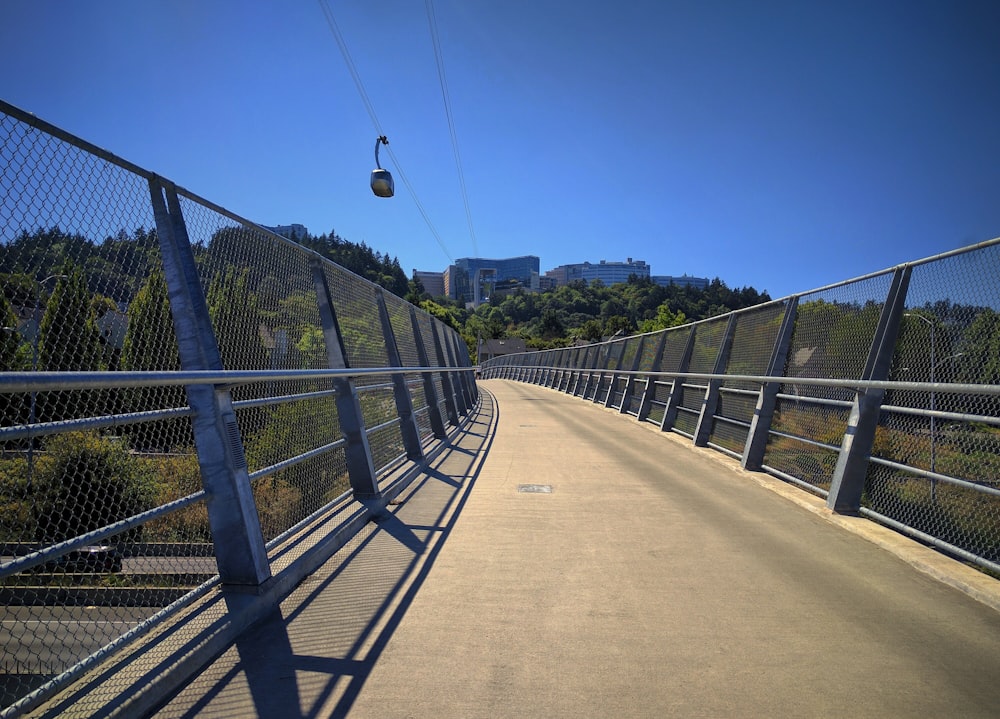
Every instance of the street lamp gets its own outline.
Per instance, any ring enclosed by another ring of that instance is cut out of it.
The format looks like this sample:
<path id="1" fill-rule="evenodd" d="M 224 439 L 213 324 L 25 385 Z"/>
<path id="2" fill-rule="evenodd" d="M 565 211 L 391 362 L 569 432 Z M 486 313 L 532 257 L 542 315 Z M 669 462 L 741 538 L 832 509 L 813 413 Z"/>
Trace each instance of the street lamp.
<path id="1" fill-rule="evenodd" d="M 929 354 L 930 364 L 929 381 L 932 386 L 936 383 L 936 368 L 945 362 L 964 355 L 963 351 L 944 358 L 938 362 L 935 358 L 936 345 L 935 340 L 935 333 L 936 323 L 921 314 L 913 313 L 904 313 L 904 317 L 914 317 L 924 322 L 929 328 L 929 335 L 930 345 Z M 936 410 L 936 394 L 933 387 L 930 391 L 930 443 L 931 447 L 930 464 L 930 473 L 936 473 L 936 418 L 934 414 Z M 936 502 L 936 479 L 931 478 L 931 501 Z"/>
<path id="2" fill-rule="evenodd" d="M 50 281 L 69 278 L 64 274 L 54 274 L 36 282 L 37 287 L 33 315 L 34 324 L 32 340 L 32 372 L 37 371 L 38 363 L 41 317 L 41 299 L 45 284 Z M 27 454 L 28 485 L 30 490 L 33 477 L 33 452 L 35 441 L 33 436 L 29 438 Z M 29 419 L 29 425 L 34 425 L 36 421 L 36 391 L 32 390 L 30 394 Z"/>

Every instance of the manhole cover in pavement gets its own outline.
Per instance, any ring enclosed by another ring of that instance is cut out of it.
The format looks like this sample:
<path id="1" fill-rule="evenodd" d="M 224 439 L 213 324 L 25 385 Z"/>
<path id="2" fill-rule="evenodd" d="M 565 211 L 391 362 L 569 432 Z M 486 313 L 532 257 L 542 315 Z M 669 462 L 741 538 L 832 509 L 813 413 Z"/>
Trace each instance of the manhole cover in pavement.
<path id="1" fill-rule="evenodd" d="M 518 487 L 518 492 L 527 493 L 552 493 L 552 486 L 543 484 L 520 484 Z"/>

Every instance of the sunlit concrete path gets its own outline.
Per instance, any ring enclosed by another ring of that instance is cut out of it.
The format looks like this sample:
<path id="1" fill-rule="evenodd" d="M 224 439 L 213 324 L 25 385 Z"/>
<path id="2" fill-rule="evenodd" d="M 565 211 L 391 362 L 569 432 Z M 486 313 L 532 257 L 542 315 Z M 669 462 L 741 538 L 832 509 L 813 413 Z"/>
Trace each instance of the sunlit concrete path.
<path id="1" fill-rule="evenodd" d="M 586 402 L 538 387 L 496 380 L 481 383 L 482 400 L 471 424 L 410 488 L 382 521 L 372 525 L 283 602 L 280 613 L 245 636 L 156 714 L 165 717 L 614 717 L 996 717 L 1000 703 L 1000 611 L 1000 584 L 864 520 L 827 516 L 819 499 L 739 470 L 735 462 Z M 931 574 L 978 594 L 980 602 Z"/>

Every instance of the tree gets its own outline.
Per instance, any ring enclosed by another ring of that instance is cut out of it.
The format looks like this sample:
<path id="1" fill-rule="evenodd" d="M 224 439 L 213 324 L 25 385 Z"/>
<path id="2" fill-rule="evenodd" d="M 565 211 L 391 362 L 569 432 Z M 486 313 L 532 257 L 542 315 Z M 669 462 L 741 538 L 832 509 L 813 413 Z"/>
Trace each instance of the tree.
<path id="1" fill-rule="evenodd" d="M 153 498 L 152 481 L 137 459 L 130 455 L 122 442 L 92 433 L 72 432 L 53 437 L 47 442 L 45 455 L 39 458 L 37 471 L 34 479 L 37 540 L 45 542 L 63 541 L 125 519 L 149 508 Z"/>
<path id="2" fill-rule="evenodd" d="M 175 371 L 180 369 L 179 353 L 173 326 L 165 278 L 162 269 L 157 267 L 150 274 L 128 309 L 128 324 L 122 350 L 121 367 L 127 371 Z M 185 420 L 173 421 L 160 421 L 131 426 L 126 430 L 137 448 L 166 450 L 172 446 L 190 445 L 193 439 L 185 428 L 190 427 Z M 186 399 L 182 387 L 136 387 L 123 392 L 124 411 L 135 412 L 184 406 Z"/>
<path id="3" fill-rule="evenodd" d="M 48 301 L 38 332 L 38 370 L 64 372 L 99 371 L 106 368 L 103 360 L 104 346 L 102 335 L 97 325 L 83 269 L 68 259 L 60 268 L 60 276 Z M 49 421 L 99 414 L 106 406 L 106 392 L 100 390 L 95 392 L 78 392 L 70 394 L 39 393 L 36 402 L 36 420 Z"/>
<path id="4" fill-rule="evenodd" d="M 68 260 L 60 269 L 61 275 L 47 304 L 39 332 L 39 370 L 68 372 L 79 371 L 98 371 L 103 369 L 103 344 L 101 334 L 97 326 L 85 275 L 82 268 Z"/>

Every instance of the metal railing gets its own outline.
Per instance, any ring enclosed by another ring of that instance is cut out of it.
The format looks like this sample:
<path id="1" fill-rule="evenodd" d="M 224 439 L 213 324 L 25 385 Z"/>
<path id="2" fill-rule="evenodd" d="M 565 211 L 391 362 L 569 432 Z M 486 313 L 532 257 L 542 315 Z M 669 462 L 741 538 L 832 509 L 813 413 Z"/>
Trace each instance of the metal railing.
<path id="1" fill-rule="evenodd" d="M 452 327 L 304 248 L 7 104 L 0 103 L 0 414 L 0 591 L 4 598 L 0 654 L 0 717 L 27 711 L 212 587 L 258 593 L 289 572 L 286 545 L 314 519 L 351 503 L 378 510 L 399 467 L 422 458 L 475 406 L 477 392 L 466 345 Z"/>
<path id="2" fill-rule="evenodd" d="M 1000 572 L 1000 240 L 993 240 L 791 297 L 668 330 L 590 345 L 496 357 L 482 364 L 481 376 L 535 383 L 605 405 L 738 459 L 745 469 L 766 472 L 824 497 L 833 511 L 864 515 L 994 573 Z"/>

